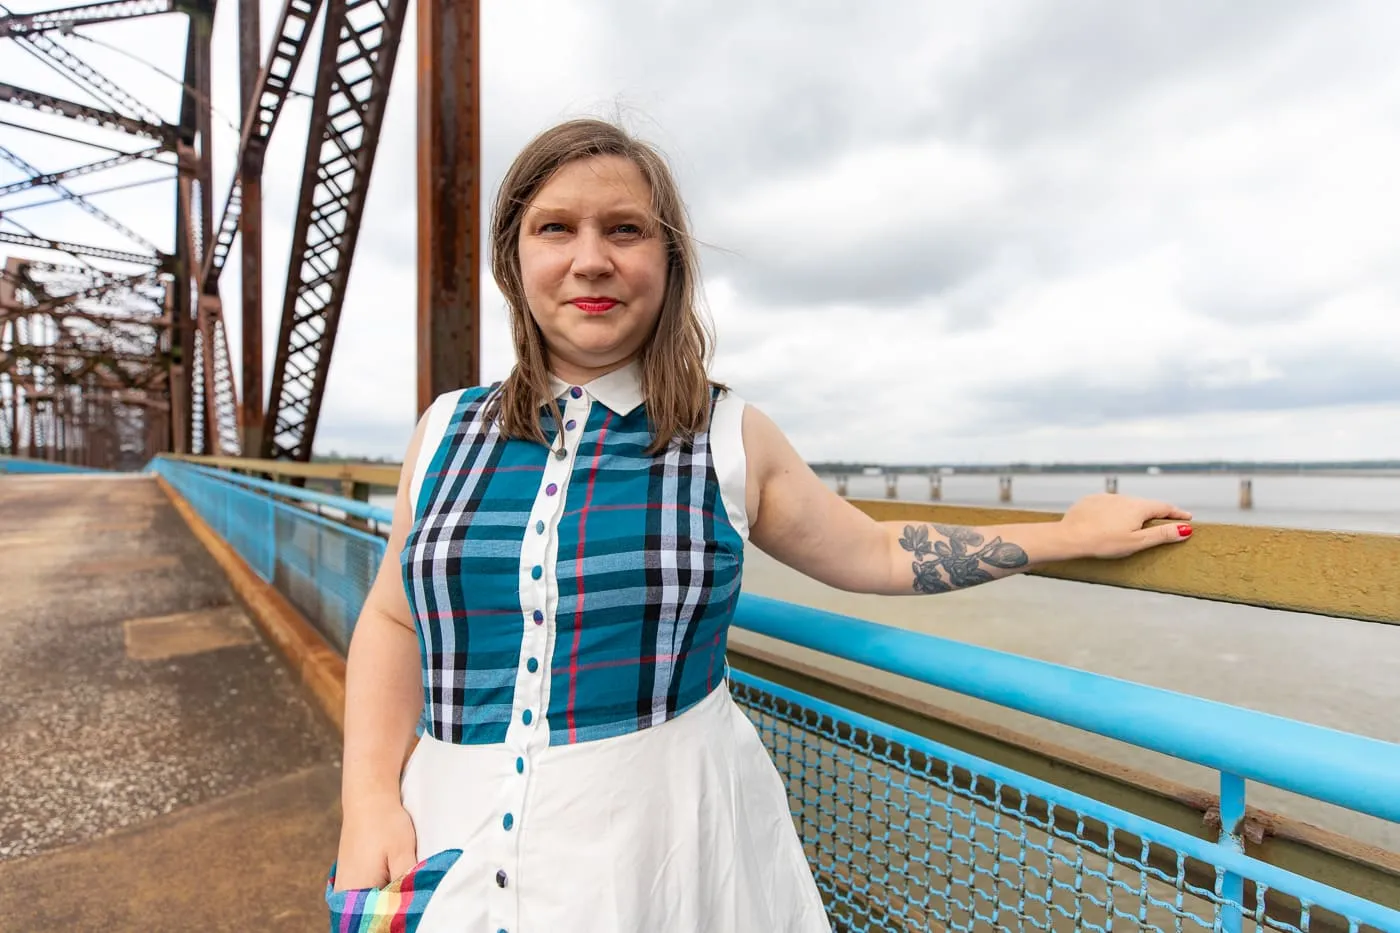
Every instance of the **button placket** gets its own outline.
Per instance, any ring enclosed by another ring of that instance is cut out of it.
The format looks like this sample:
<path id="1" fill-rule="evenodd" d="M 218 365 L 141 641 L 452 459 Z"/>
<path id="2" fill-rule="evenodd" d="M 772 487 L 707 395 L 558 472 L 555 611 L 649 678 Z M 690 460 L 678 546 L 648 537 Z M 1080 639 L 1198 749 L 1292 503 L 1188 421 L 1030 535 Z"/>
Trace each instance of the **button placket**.
<path id="1" fill-rule="evenodd" d="M 518 844 L 522 820 L 528 818 L 525 806 L 532 751 L 548 745 L 549 666 L 555 632 L 553 615 L 557 605 L 557 529 L 564 505 L 581 434 L 579 427 L 584 424 L 592 401 L 581 390 L 570 392 L 563 407 L 564 428 L 545 460 L 536 499 L 526 527 L 521 556 L 522 643 L 513 704 L 514 712 L 505 740 L 514 763 L 501 798 L 500 826 L 496 831 L 496 889 L 501 895 L 494 918 L 504 930 L 516 927 L 514 880 L 518 871 Z"/>

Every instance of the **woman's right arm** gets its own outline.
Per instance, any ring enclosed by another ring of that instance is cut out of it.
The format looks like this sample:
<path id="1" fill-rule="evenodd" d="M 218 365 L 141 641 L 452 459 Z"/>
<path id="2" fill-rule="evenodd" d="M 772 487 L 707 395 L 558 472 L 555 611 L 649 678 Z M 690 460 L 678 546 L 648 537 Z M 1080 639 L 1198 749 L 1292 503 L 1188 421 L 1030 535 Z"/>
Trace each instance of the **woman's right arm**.
<path id="1" fill-rule="evenodd" d="M 400 777 L 423 705 L 421 666 L 417 633 L 401 577 L 400 555 L 413 520 L 408 492 L 427 417 L 419 421 L 404 457 L 390 533 L 382 563 L 368 593 L 353 634 L 347 657 L 342 786 L 342 825 L 335 882 L 335 891 L 384 886 L 416 865 L 416 833 L 400 797 Z"/>

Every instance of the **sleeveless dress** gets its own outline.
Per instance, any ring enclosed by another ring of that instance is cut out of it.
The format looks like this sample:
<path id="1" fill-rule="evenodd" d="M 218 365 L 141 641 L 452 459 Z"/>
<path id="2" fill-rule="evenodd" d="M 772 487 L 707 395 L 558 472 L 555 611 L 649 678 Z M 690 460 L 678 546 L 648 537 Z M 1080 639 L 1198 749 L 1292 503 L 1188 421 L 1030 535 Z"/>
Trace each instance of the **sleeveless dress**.
<path id="1" fill-rule="evenodd" d="M 827 933 L 831 928 L 791 818 L 785 788 L 752 724 L 729 696 L 725 655 L 727 633 L 739 592 L 747 530 L 741 398 L 717 392 L 710 431 L 650 456 L 650 435 L 635 364 L 583 385 L 554 384 L 564 424 L 540 408 L 550 446 L 502 438 L 483 413 L 494 387 L 452 392 L 433 403 L 410 487 L 415 519 L 401 556 L 405 586 L 419 633 L 425 703 L 420 738 L 401 776 L 402 799 L 416 827 L 419 864 L 384 888 L 332 892 L 334 872 L 326 889 L 333 931 L 405 931 L 409 933 L 654 933 L 660 931 Z"/>

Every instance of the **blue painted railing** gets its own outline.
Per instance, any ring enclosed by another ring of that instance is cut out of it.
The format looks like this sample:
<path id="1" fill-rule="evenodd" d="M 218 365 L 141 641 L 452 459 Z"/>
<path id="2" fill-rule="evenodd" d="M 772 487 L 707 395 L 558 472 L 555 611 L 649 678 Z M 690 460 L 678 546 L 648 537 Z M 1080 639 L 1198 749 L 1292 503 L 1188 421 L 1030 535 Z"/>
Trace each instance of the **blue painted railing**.
<path id="1" fill-rule="evenodd" d="M 42 460 L 0 455 L 0 474 L 43 474 L 94 473 L 103 471 L 92 468 Z"/>
<path id="2" fill-rule="evenodd" d="M 836 928 L 856 931 L 942 928 L 958 930 L 1277 930 L 1291 933 L 1327 929 L 1400 931 L 1400 911 L 1250 857 L 1234 833 L 1244 813 L 1246 778 L 1392 821 L 1400 821 L 1400 746 L 1014 655 L 745 594 L 734 621 L 741 628 L 1207 766 L 1221 772 L 1221 840 L 1202 839 L 738 670 L 731 673 L 731 690 L 754 722 L 788 787 L 793 815 Z M 344 650 L 385 546 L 383 539 L 311 513 L 307 505 L 387 524 L 389 512 L 343 498 L 168 460 L 156 460 L 150 468 L 166 478 L 225 539 Z"/>

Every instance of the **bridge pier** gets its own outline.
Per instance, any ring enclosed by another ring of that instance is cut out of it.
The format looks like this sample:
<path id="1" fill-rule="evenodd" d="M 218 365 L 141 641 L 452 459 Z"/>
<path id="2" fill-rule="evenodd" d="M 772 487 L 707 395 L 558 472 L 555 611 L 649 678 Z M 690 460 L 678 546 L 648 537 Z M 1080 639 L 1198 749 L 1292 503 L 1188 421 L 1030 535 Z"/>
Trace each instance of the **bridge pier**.
<path id="1" fill-rule="evenodd" d="M 1252 483 L 1252 478 L 1244 477 L 1240 479 L 1239 500 L 1239 508 L 1243 510 L 1251 510 L 1254 506 Z"/>
<path id="2" fill-rule="evenodd" d="M 838 475 L 836 478 L 836 493 L 843 498 L 848 496 L 848 477 L 844 475 Z"/>
<path id="3" fill-rule="evenodd" d="M 888 499 L 897 499 L 898 474 L 888 473 L 884 475 L 885 483 L 885 497 Z"/>
<path id="4" fill-rule="evenodd" d="M 1118 494 L 1118 476 L 1109 476 L 1105 478 L 1105 492 L 1111 494 Z"/>
<path id="5" fill-rule="evenodd" d="M 931 501 L 942 501 L 941 475 L 934 474 L 929 476 L 930 491 L 929 496 Z"/>
<path id="6" fill-rule="evenodd" d="M 999 478 L 999 502 L 1004 503 L 1012 503 L 1012 488 L 1013 478 L 1010 476 L 1003 476 Z"/>

